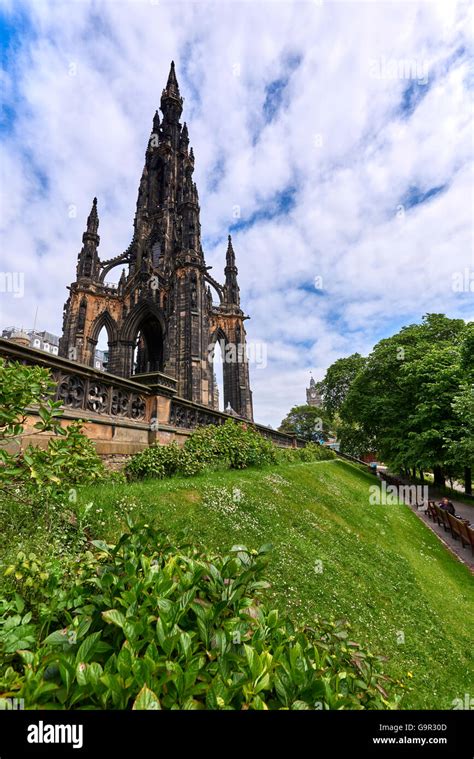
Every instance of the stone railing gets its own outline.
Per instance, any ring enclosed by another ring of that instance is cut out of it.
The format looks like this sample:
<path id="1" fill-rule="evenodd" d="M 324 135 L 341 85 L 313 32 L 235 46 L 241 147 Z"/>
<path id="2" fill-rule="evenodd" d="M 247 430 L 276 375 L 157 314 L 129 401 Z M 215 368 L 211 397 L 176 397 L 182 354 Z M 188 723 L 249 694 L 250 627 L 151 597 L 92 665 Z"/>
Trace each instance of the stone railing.
<path id="1" fill-rule="evenodd" d="M 259 424 L 255 424 L 253 425 L 260 434 L 271 440 L 276 446 L 291 447 L 303 447 L 306 445 L 306 441 L 279 431 Z"/>
<path id="2" fill-rule="evenodd" d="M 261 434 L 280 447 L 303 447 L 306 443 L 302 440 L 262 425 L 251 422 L 234 414 L 229 414 L 211 409 L 202 405 L 194 403 L 182 398 L 175 397 L 171 399 L 169 422 L 169 426 L 179 429 L 192 430 L 199 426 L 214 425 L 219 425 L 224 423 L 229 419 L 233 419 L 252 426 Z"/>
<path id="3" fill-rule="evenodd" d="M 369 464 L 358 458 L 346 453 L 340 451 L 334 450 L 334 452 L 338 457 L 343 458 L 353 463 L 358 464 L 364 467 L 370 471 L 372 470 Z"/>
<path id="4" fill-rule="evenodd" d="M 57 385 L 56 399 L 61 401 L 64 407 L 68 409 L 91 411 L 95 413 L 128 418 L 139 421 L 145 421 L 147 414 L 146 396 L 132 391 L 128 388 L 116 383 L 82 376 L 76 373 L 65 373 L 59 370 L 52 370 L 53 379 Z"/>
<path id="5" fill-rule="evenodd" d="M 149 421 L 151 402 L 146 403 L 151 396 L 147 388 L 133 381 L 118 377 L 75 362 L 34 349 L 16 344 L 0 338 L 0 356 L 10 361 L 43 366 L 49 369 L 56 387 L 55 399 L 61 401 L 65 410 L 82 411 L 89 413 L 123 418 L 143 422 Z"/>
<path id="6" fill-rule="evenodd" d="M 133 381 L 145 386 L 151 391 L 168 396 L 176 394 L 177 388 L 177 381 L 172 377 L 161 372 L 155 371 L 147 373 L 137 374 L 132 376 Z"/>
<path id="7" fill-rule="evenodd" d="M 169 421 L 169 425 L 176 428 L 192 430 L 199 426 L 223 424 L 228 418 L 234 418 L 229 415 L 189 401 L 185 399 L 175 397 L 171 399 Z"/>
<path id="8" fill-rule="evenodd" d="M 137 375 L 130 379 L 122 378 L 101 370 L 0 338 L 0 356 L 10 361 L 42 366 L 50 371 L 56 386 L 55 398 L 63 403 L 65 415 L 69 412 L 69 418 L 81 418 L 99 425 L 106 425 L 113 429 L 119 426 L 130 428 L 135 422 L 142 431 L 149 425 L 150 432 L 164 430 L 167 436 L 176 434 L 179 439 L 184 439 L 195 427 L 213 424 L 220 425 L 231 419 L 251 425 L 261 434 L 279 446 L 288 447 L 304 447 L 305 441 L 262 425 L 251 422 L 234 414 L 228 414 L 176 396 L 176 379 L 159 372 Z M 148 437 L 143 446 L 149 443 Z"/>

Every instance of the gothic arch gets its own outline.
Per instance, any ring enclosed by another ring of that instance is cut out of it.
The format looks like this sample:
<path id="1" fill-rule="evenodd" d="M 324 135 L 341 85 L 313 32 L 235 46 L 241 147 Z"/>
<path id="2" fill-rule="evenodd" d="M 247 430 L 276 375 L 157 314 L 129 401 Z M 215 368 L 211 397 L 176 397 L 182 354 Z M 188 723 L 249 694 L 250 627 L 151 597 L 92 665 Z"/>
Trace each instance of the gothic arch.
<path id="1" fill-rule="evenodd" d="M 139 330 L 141 323 L 149 317 L 155 318 L 159 323 L 164 337 L 166 330 L 165 319 L 162 310 L 153 303 L 149 301 L 140 301 L 129 313 L 123 323 L 119 338 L 124 341 L 130 341 L 135 339 L 136 334 Z"/>
<path id="2" fill-rule="evenodd" d="M 104 310 L 98 315 L 92 325 L 88 339 L 96 344 L 100 333 L 103 327 L 105 326 L 108 336 L 109 343 L 113 343 L 117 341 L 118 335 L 118 329 L 115 321 L 110 314 L 108 310 Z"/>
<path id="3" fill-rule="evenodd" d="M 115 321 L 110 314 L 108 310 L 104 310 L 98 315 L 92 324 L 89 333 L 87 341 L 88 345 L 89 360 L 88 361 L 89 365 L 94 366 L 95 358 L 95 351 L 101 330 L 105 327 L 107 334 L 107 339 L 109 350 L 108 371 L 113 373 L 116 369 L 118 331 L 118 329 Z"/>
<path id="4" fill-rule="evenodd" d="M 164 343 L 166 328 L 164 316 L 160 308 L 148 301 L 142 301 L 133 308 L 126 318 L 121 330 L 120 339 L 126 358 L 127 372 L 130 376 L 135 373 L 140 374 L 163 370 L 164 352 Z M 135 350 L 137 351 L 135 359 Z"/>
<path id="5" fill-rule="evenodd" d="M 130 263 L 130 259 L 124 255 L 117 257 L 119 258 L 110 262 L 105 262 L 103 263 L 99 279 L 100 283 L 105 283 L 105 279 L 110 272 L 114 269 L 120 266 L 124 267 L 123 266 Z"/>
<path id="6" fill-rule="evenodd" d="M 213 347 L 217 341 L 223 340 L 226 346 L 229 342 L 228 338 L 222 327 L 220 325 L 215 328 L 213 333 L 211 334 L 211 338 L 210 342 Z"/>
<path id="7" fill-rule="evenodd" d="M 229 392 L 230 366 L 225 362 L 226 348 L 229 342 L 227 335 L 222 327 L 219 324 L 210 335 L 210 348 L 208 356 L 210 367 L 210 382 L 211 392 L 214 402 L 214 407 L 219 410 L 217 399 L 218 385 L 219 387 L 218 374 L 221 378 L 223 394 L 221 410 L 225 410 L 226 406 L 229 401 Z M 216 342 L 220 344 L 220 352 L 222 360 L 222 367 L 217 359 L 215 351 Z"/>

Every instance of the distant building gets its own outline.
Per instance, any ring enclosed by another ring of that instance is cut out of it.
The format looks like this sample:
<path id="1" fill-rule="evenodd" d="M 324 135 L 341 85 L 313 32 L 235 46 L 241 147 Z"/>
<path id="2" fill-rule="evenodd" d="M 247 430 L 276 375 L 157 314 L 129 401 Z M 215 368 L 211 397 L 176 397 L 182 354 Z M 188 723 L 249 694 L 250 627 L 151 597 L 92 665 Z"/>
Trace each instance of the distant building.
<path id="1" fill-rule="evenodd" d="M 29 335 L 25 331 L 16 329 L 12 329 L 8 339 L 17 344 L 27 347 L 30 345 L 30 339 Z"/>
<path id="2" fill-rule="evenodd" d="M 108 361 L 108 351 L 104 351 L 96 348 L 94 359 L 94 368 L 103 371 L 107 371 Z"/>
<path id="3" fill-rule="evenodd" d="M 313 406 L 321 408 L 322 406 L 322 397 L 317 389 L 315 381 L 313 377 L 311 376 L 309 387 L 306 389 L 307 405 Z"/>
<path id="4" fill-rule="evenodd" d="M 53 334 L 46 331 L 38 331 L 30 329 L 26 330 L 20 329 L 16 327 L 10 327 L 2 331 L 2 337 L 17 343 L 47 352 L 53 355 L 58 355 L 59 345 L 59 336 Z"/>
<path id="5" fill-rule="evenodd" d="M 31 331 L 29 332 L 31 340 L 30 345 L 34 348 L 50 353 L 53 355 L 58 355 L 59 345 L 59 336 L 53 334 L 46 331 Z"/>
<path id="6" fill-rule="evenodd" d="M 59 336 L 53 334 L 46 331 L 41 331 L 30 329 L 26 330 L 16 327 L 10 327 L 2 331 L 2 338 L 10 340 L 17 344 L 43 351 L 51 354 L 57 356 L 59 351 Z M 96 350 L 94 364 L 94 368 L 105 371 L 107 367 L 108 355 L 107 351 Z"/>

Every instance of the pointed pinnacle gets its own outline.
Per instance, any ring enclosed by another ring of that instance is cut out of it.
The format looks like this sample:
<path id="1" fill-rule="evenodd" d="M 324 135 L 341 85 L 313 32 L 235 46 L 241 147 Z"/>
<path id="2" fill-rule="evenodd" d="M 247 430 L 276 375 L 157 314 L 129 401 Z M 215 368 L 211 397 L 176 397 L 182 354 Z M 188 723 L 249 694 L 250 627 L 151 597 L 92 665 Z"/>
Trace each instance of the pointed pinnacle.
<path id="1" fill-rule="evenodd" d="M 235 268 L 235 253 L 232 244 L 232 238 L 230 234 L 228 236 L 228 245 L 226 255 L 226 268 Z"/>
<path id="2" fill-rule="evenodd" d="M 172 61 L 166 87 L 166 91 L 170 94 L 175 94 L 178 96 L 180 95 L 179 91 L 179 87 L 175 71 L 175 66 L 174 61 Z M 174 93 L 171 91 L 174 90 Z"/>
<path id="3" fill-rule="evenodd" d="M 99 224 L 97 209 L 97 199 L 98 198 L 94 197 L 92 205 L 91 211 L 87 219 L 87 233 L 96 235 Z"/>

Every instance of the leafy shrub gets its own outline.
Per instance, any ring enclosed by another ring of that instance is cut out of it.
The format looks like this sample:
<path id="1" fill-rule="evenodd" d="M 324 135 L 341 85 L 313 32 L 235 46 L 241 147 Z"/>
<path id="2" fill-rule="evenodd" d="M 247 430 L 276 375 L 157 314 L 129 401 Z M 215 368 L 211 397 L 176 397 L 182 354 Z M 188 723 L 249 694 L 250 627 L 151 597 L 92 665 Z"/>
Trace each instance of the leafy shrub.
<path id="1" fill-rule="evenodd" d="M 175 443 L 164 445 L 155 444 L 131 457 L 125 468 L 128 479 L 137 479 L 145 477 L 163 478 L 178 473 L 190 476 L 199 473 L 206 468 L 213 469 L 223 466 L 238 469 L 254 466 L 262 466 L 276 461 L 276 450 L 274 445 L 248 425 L 229 419 L 221 426 L 210 425 L 196 429 L 189 437 L 181 448 Z"/>
<path id="2" fill-rule="evenodd" d="M 325 446 L 310 441 L 304 448 L 298 449 L 299 457 L 300 461 L 315 461 L 330 460 L 335 458 L 335 453 L 330 449 Z"/>
<path id="3" fill-rule="evenodd" d="M 261 596 L 268 584 L 264 578 L 270 546 L 263 546 L 258 552 L 236 545 L 227 556 L 202 553 L 190 545 L 174 546 L 164 534 L 144 525 L 124 534 L 114 547 L 95 541 L 95 553 L 87 553 L 73 570 L 38 574 L 36 592 L 28 603 L 22 595 L 24 577 L 17 579 L 17 590 L 0 603 L 0 653 L 4 662 L 0 674 L 0 690 L 6 698 L 23 698 L 27 708 L 188 709 L 377 709 L 396 707 L 397 700 L 384 690 L 392 683 L 381 672 L 381 660 L 348 639 L 348 630 L 343 624 L 316 621 L 313 627 L 298 628 L 266 606 Z"/>
<path id="4" fill-rule="evenodd" d="M 61 427 L 61 403 L 52 399 L 54 385 L 47 370 L 36 366 L 27 366 L 14 362 L 8 363 L 0 359 L 0 481 L 4 495 L 19 501 L 41 504 L 62 501 L 70 486 L 79 482 L 91 481 L 103 475 L 103 466 L 92 442 L 81 433 L 82 422 L 76 420 L 66 428 Z M 50 437 L 46 448 L 29 445 L 23 452 L 20 448 L 20 440 L 23 434 L 27 415 L 26 408 L 36 407 L 39 419 L 33 426 L 37 434 L 45 432 L 54 433 L 55 437 Z"/>
<path id="5" fill-rule="evenodd" d="M 188 476 L 198 474 L 204 468 L 204 464 L 191 452 L 186 450 L 174 442 L 168 445 L 155 444 L 132 456 L 125 467 L 126 476 L 131 480 L 148 477 L 161 478 L 168 477 L 178 473 Z"/>
<path id="6" fill-rule="evenodd" d="M 64 435 L 58 437 L 50 438 L 46 449 L 30 445 L 23 453 L 19 453 L 16 459 L 13 475 L 13 483 L 25 485 L 33 480 L 34 490 L 39 490 L 51 499 L 62 497 L 72 485 L 94 480 L 103 476 L 104 472 L 102 463 L 96 452 L 93 442 L 82 434 L 83 422 L 74 420 L 65 430 Z"/>
<path id="7" fill-rule="evenodd" d="M 186 442 L 184 448 L 204 464 L 214 466 L 222 463 L 231 468 L 240 469 L 252 466 L 262 466 L 266 464 L 275 462 L 276 458 L 274 445 L 255 430 L 252 426 L 232 420 L 227 420 L 223 425 L 198 428 Z"/>
<path id="8" fill-rule="evenodd" d="M 220 462 L 225 458 L 221 449 L 220 440 L 218 435 L 219 425 L 208 425 L 196 428 L 185 442 L 184 448 L 195 460 L 201 462 L 205 467 L 212 468 L 216 468 Z M 231 424 L 236 424 L 232 421 Z"/>
<path id="9" fill-rule="evenodd" d="M 180 457 L 180 447 L 174 442 L 168 445 L 163 445 L 155 444 L 143 450 L 131 457 L 126 466 L 126 470 L 127 476 L 131 479 L 138 479 L 144 477 L 154 477 L 159 479 L 174 474 L 178 470 Z"/>
<path id="10" fill-rule="evenodd" d="M 305 462 L 329 460 L 335 459 L 336 455 L 332 450 L 325 446 L 316 443 L 310 442 L 303 448 L 291 449 L 293 448 L 284 448 L 278 449 L 278 460 L 280 463 L 287 462 L 292 462 L 296 463 L 301 461 Z"/>

